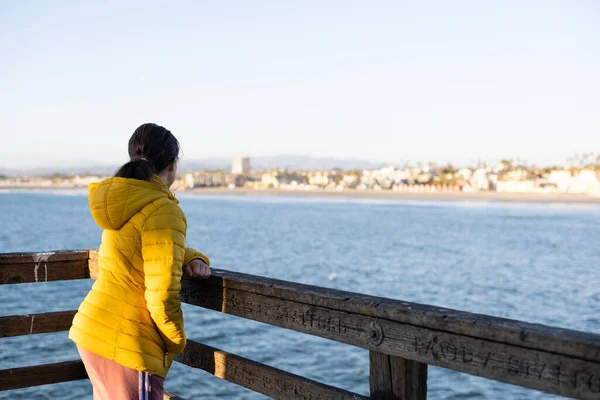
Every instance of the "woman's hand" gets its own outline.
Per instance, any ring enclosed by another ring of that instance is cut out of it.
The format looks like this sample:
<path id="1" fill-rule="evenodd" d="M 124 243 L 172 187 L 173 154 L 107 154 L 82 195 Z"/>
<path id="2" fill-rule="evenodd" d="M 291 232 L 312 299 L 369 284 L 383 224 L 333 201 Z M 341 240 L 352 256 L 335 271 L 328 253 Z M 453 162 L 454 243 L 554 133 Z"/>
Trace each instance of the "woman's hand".
<path id="1" fill-rule="evenodd" d="M 191 260 L 188 264 L 184 266 L 183 271 L 184 276 L 186 276 L 201 279 L 206 279 L 211 276 L 211 271 L 208 265 L 206 265 L 200 258 L 196 258 Z"/>

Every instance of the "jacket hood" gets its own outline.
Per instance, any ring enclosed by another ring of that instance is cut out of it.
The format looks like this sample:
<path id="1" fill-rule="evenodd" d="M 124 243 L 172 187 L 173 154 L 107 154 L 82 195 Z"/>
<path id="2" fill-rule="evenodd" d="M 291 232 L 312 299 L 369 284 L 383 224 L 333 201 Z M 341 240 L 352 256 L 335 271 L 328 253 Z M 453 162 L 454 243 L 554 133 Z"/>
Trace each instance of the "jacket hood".
<path id="1" fill-rule="evenodd" d="M 90 211 L 95 221 L 102 229 L 115 230 L 119 229 L 134 215 L 148 204 L 162 197 L 166 197 L 177 203 L 177 201 L 163 180 L 155 174 L 150 182 L 141 180 L 116 177 L 110 178 L 102 182 L 90 184 L 88 188 Z"/>

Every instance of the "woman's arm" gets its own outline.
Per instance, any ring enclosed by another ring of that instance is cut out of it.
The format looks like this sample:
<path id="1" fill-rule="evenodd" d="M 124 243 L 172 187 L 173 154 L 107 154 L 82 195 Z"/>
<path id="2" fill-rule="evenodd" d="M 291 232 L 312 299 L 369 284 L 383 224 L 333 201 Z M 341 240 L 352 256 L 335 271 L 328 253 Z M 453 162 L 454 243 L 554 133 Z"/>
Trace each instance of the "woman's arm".
<path id="1" fill-rule="evenodd" d="M 185 251 L 184 261 L 183 264 L 185 265 L 189 264 L 192 260 L 197 258 L 201 260 L 208 266 L 210 266 L 210 262 L 209 258 L 202 253 L 192 248 L 186 248 Z"/>
<path id="2" fill-rule="evenodd" d="M 195 278 L 204 279 L 208 278 L 211 274 L 210 265 L 210 260 L 203 254 L 195 250 L 190 248 L 186 248 L 186 254 L 185 259 L 188 262 L 184 262 L 183 275 Z"/>
<path id="3" fill-rule="evenodd" d="M 182 267 L 186 251 L 185 246 L 186 226 L 182 211 L 176 204 L 167 204 L 154 211 L 148 218 L 142 229 L 141 235 L 142 241 L 142 256 L 144 261 L 145 287 L 145 297 L 148 309 L 166 345 L 168 352 L 173 354 L 182 352 L 185 348 L 186 340 L 180 298 Z"/>

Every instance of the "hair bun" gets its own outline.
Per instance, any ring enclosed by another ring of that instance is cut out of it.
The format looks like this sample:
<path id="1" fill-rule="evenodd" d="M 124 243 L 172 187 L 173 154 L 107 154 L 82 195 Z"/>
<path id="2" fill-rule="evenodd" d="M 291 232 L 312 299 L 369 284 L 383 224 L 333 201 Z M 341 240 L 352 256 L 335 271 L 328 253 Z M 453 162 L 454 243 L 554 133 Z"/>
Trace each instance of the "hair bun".
<path id="1" fill-rule="evenodd" d="M 149 181 L 151 181 L 153 174 L 160 174 L 178 157 L 180 150 L 179 143 L 170 131 L 163 127 L 152 123 L 147 123 L 138 127 L 130 138 L 128 144 L 128 153 L 131 160 L 123 165 L 115 174 L 116 177 L 128 178 Z"/>

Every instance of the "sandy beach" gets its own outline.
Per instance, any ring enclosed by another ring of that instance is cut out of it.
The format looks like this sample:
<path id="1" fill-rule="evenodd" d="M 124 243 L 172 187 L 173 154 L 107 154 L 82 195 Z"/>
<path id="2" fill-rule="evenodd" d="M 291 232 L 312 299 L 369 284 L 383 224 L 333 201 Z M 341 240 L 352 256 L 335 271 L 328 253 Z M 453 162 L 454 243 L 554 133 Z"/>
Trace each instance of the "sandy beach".
<path id="1" fill-rule="evenodd" d="M 332 190 L 309 190 L 263 189 L 255 189 L 237 188 L 233 189 L 223 188 L 199 188 L 191 190 L 174 190 L 175 195 L 220 196 L 276 196 L 299 197 L 326 197 L 378 199 L 385 199 L 396 200 L 400 199 L 416 201 L 422 200 L 435 201 L 481 201 L 514 202 L 561 203 L 600 204 L 600 196 L 581 195 L 577 194 L 535 193 L 463 192 L 404 192 L 373 190 L 346 190 L 342 191 Z M 63 191 L 87 193 L 87 188 L 83 187 L 37 186 L 1 186 L 0 192 L 13 191 Z"/>
<path id="2" fill-rule="evenodd" d="M 487 201 L 512 202 L 568 203 L 600 204 L 600 197 L 586 195 L 550 193 L 546 194 L 530 193 L 514 193 L 480 192 L 473 193 L 461 192 L 406 192 L 363 190 L 347 190 L 343 191 L 327 190 L 313 190 L 309 191 L 301 190 L 267 189 L 250 189 L 238 188 L 234 189 L 218 188 L 202 188 L 178 193 L 191 193 L 196 195 L 233 196 L 292 196 L 296 197 L 325 196 L 360 198 L 395 199 L 442 201 Z"/>

